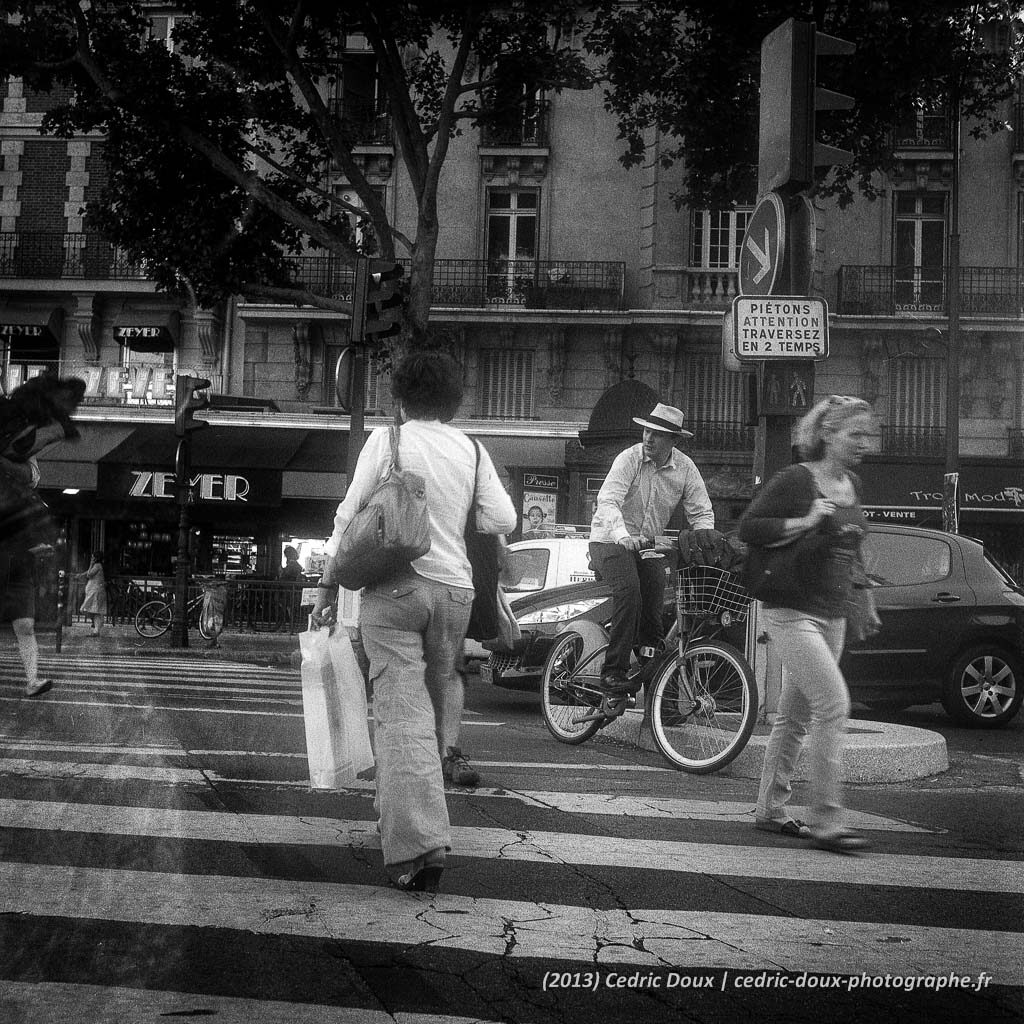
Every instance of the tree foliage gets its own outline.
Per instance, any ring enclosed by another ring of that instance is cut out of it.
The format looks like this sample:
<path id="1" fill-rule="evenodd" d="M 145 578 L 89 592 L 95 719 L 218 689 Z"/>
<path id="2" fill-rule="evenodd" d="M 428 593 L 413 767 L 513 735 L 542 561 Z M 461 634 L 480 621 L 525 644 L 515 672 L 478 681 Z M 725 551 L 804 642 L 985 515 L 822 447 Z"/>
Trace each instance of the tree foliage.
<path id="1" fill-rule="evenodd" d="M 110 183 L 88 210 L 89 222 L 148 266 L 159 284 L 172 289 L 185 280 L 203 305 L 233 295 L 347 311 L 326 282 L 321 289 L 298 282 L 294 254 L 309 246 L 351 264 L 359 250 L 351 218 L 371 228 L 381 256 L 411 258 L 411 319 L 414 333 L 426 330 L 438 232 L 437 187 L 450 142 L 467 127 L 507 122 L 533 89 L 591 88 L 593 78 L 573 37 L 578 26 L 576 5 L 562 0 L 512 0 L 499 6 L 478 3 L 308 0 L 180 0 L 172 47 L 152 34 L 148 5 L 132 0 L 0 0 L 0 65 L 39 92 L 69 87 L 74 99 L 48 112 L 43 130 L 62 136 L 99 132 Z M 327 102 L 340 73 L 345 34 L 363 33 L 376 55 L 379 82 L 416 202 L 416 229 L 405 233 L 393 223 L 357 156 L 358 131 Z M 332 180 L 343 180 L 360 202 L 346 204 L 331 187 Z"/>
<path id="2" fill-rule="evenodd" d="M 914 107 L 929 109 L 958 93 L 967 130 L 978 136 L 1005 128 L 1004 102 L 1014 94 L 1024 52 L 1016 20 L 1019 4 L 954 0 L 817 0 L 800 3 L 759 0 L 646 0 L 638 5 L 596 0 L 596 18 L 588 43 L 607 64 L 606 106 L 618 119 L 627 167 L 646 160 L 649 130 L 658 130 L 662 144 L 658 157 L 666 167 L 685 160 L 677 202 L 701 208 L 751 202 L 756 196 L 760 40 L 788 18 L 814 22 L 818 30 L 857 43 L 855 56 L 819 59 L 819 85 L 856 97 L 854 110 L 821 117 L 818 139 L 854 152 L 854 164 L 836 169 L 816 184 L 818 194 L 834 196 L 844 206 L 859 192 L 872 198 L 879 193 L 876 173 L 893 167 L 891 128 Z"/>

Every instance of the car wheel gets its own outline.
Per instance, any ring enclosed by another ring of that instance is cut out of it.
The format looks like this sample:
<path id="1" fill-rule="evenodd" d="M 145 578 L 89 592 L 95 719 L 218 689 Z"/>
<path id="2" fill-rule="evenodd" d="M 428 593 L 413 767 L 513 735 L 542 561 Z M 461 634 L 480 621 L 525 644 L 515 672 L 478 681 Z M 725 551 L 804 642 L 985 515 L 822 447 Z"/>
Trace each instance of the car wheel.
<path id="1" fill-rule="evenodd" d="M 957 723 L 969 726 L 987 728 L 1002 726 L 1013 718 L 1020 708 L 1024 692 L 1024 664 L 1018 656 L 996 646 L 980 645 L 964 652 L 953 665 L 942 694 L 942 704 L 946 711 Z"/>

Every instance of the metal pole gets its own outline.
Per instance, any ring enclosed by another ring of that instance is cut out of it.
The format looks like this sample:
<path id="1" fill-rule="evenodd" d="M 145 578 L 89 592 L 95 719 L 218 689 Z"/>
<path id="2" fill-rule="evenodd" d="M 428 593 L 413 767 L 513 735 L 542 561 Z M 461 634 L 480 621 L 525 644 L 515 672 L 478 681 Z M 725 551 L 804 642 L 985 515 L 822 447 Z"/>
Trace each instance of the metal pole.
<path id="1" fill-rule="evenodd" d="M 189 568 L 189 556 L 188 549 L 190 518 L 188 508 L 188 493 L 191 464 L 190 439 L 186 436 L 178 441 L 175 464 L 176 473 L 175 495 L 179 510 L 177 555 L 175 565 L 174 599 L 171 632 L 171 647 L 188 648 L 188 619 L 187 615 Z"/>
<path id="2" fill-rule="evenodd" d="M 960 370 L 960 270 L 959 193 L 961 126 L 960 88 L 956 87 L 951 98 L 953 122 L 952 128 L 953 158 L 951 192 L 949 251 L 949 283 L 947 295 L 948 333 L 946 375 L 945 460 L 943 488 L 943 530 L 952 533 L 959 533 L 959 442 Z"/>

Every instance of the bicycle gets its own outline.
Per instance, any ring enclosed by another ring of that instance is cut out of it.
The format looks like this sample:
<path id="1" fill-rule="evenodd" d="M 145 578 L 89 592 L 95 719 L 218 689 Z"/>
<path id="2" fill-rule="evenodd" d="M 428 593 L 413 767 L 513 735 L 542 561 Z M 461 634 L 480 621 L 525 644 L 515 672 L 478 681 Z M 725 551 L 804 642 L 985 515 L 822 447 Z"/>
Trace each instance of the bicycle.
<path id="1" fill-rule="evenodd" d="M 170 600 L 156 599 L 147 602 L 138 609 L 134 618 L 135 629 L 140 636 L 149 639 L 157 638 L 166 633 L 172 624 L 174 602 L 172 597 Z M 202 614 L 204 595 L 201 591 L 196 597 L 188 601 L 186 608 L 186 616 L 190 626 L 194 617 L 200 633 L 205 640 L 214 640 L 217 634 L 210 634 L 205 627 Z"/>
<path id="2" fill-rule="evenodd" d="M 659 751 L 676 769 L 704 775 L 725 767 L 742 752 L 753 730 L 759 703 L 752 669 L 739 649 L 717 637 L 725 627 L 745 621 L 752 599 L 731 572 L 709 566 L 690 566 L 677 571 L 674 618 L 663 648 L 629 676 L 645 690 L 645 712 Z M 545 662 L 541 683 L 542 714 L 549 730 L 558 741 L 574 745 L 584 742 L 636 703 L 635 696 L 608 697 L 599 685 L 609 635 L 601 624 L 579 619 L 557 638 Z"/>

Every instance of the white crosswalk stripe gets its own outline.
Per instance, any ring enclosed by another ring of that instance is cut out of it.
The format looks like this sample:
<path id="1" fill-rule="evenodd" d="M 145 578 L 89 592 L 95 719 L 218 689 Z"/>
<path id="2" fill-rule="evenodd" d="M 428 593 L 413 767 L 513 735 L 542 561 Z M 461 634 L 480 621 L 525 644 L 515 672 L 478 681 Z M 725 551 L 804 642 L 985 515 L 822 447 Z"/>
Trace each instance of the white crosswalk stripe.
<path id="1" fill-rule="evenodd" d="M 477 762 L 494 786 L 450 791 L 453 855 L 440 895 L 415 897 L 384 886 L 370 782 L 331 794 L 309 794 L 302 750 L 249 750 L 227 743 L 194 749 L 175 744 L 173 734 L 119 744 L 111 738 L 24 734 L 7 722 L 0 735 L 0 920 L 58 935 L 104 924 L 142 945 L 181 931 L 244 959 L 254 937 L 296 946 L 296 958 L 309 956 L 307 943 L 369 944 L 396 951 L 431 950 L 433 956 L 501 959 L 559 969 L 814 972 L 851 979 L 861 976 L 937 977 L 951 970 L 1013 988 L 1024 988 L 1024 930 L 980 914 L 962 926 L 929 907 L 966 895 L 1022 901 L 1024 877 L 1019 860 L 973 855 L 950 844 L 843 859 L 753 831 L 752 806 L 744 801 L 631 795 L 604 785 L 613 772 L 627 788 L 639 769 L 660 779 L 662 770 L 589 755 L 595 763 L 572 765 L 572 793 L 522 783 L 567 767 L 563 762 Z M 397 1021 L 413 1024 L 493 1018 L 409 1012 L 384 1013 L 365 1002 L 329 1003 L 253 998 L 249 991 L 183 991 L 171 985 L 127 987 L 115 982 L 57 976 L 25 980 L 0 971 L 0 1019 L 49 1024 L 73 1006 L 78 1020 L 133 1021 L 203 1013 L 228 1022 Z M 67 691 L 90 688 L 117 708 L 171 706 L 163 686 L 180 686 L 191 705 L 174 711 L 251 713 L 245 703 L 263 688 L 278 717 L 290 714 L 277 692 L 298 695 L 298 675 L 250 669 L 231 674 L 153 668 L 152 681 L 120 663 L 117 674 L 91 666 L 66 683 Z M 943 843 L 942 829 L 860 811 L 854 825 L 907 843 Z M 532 899 L 480 879 L 518 864 L 535 873 L 543 894 Z M 775 891 L 833 894 L 815 913 L 783 910 Z M 592 897 L 615 890 L 617 878 L 629 878 L 638 892 L 665 896 L 665 904 Z M 735 910 L 690 899 L 711 886 L 724 905 L 738 895 Z M 220 709 L 199 704 L 204 693 L 224 703 Z M 256 765 L 267 777 L 246 780 Z M 876 909 L 860 910 L 862 896 Z"/>

